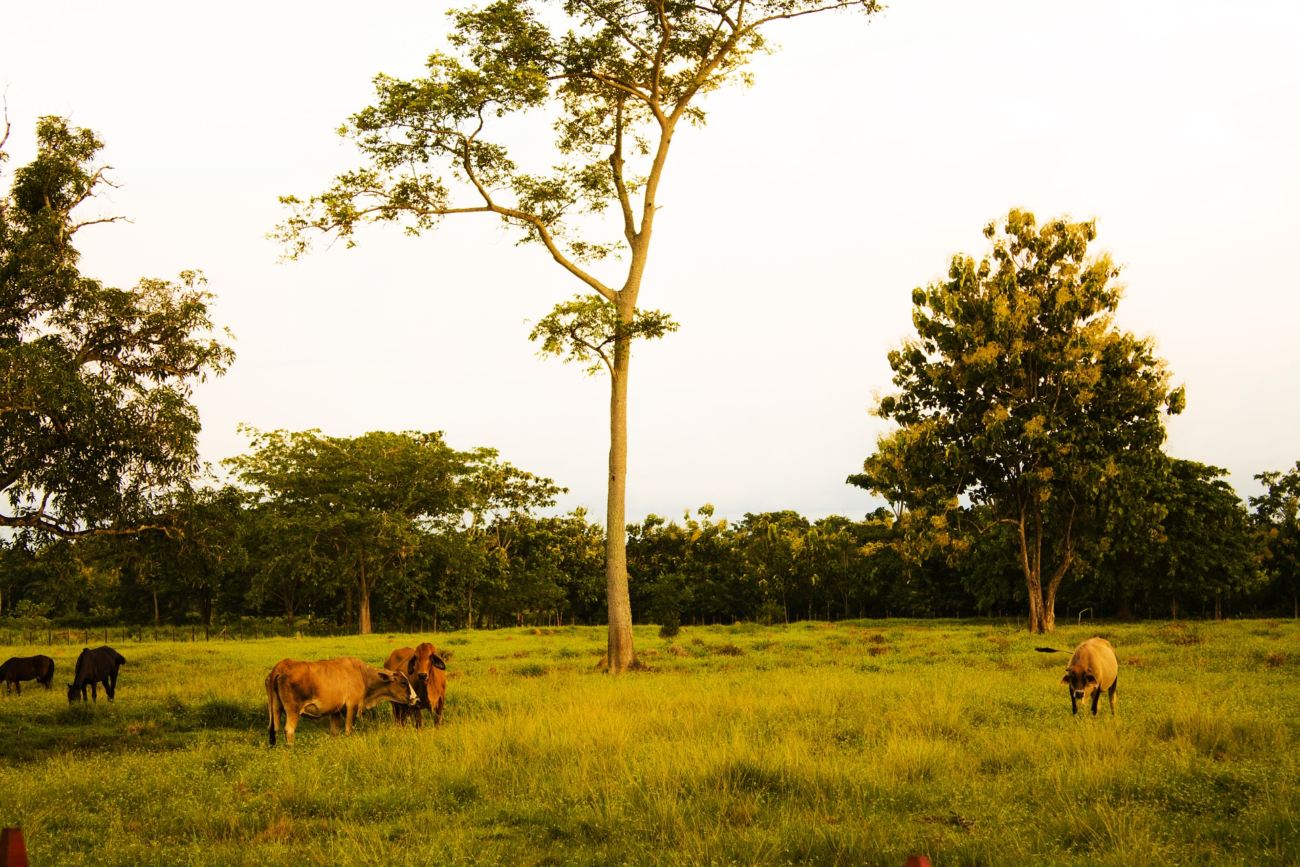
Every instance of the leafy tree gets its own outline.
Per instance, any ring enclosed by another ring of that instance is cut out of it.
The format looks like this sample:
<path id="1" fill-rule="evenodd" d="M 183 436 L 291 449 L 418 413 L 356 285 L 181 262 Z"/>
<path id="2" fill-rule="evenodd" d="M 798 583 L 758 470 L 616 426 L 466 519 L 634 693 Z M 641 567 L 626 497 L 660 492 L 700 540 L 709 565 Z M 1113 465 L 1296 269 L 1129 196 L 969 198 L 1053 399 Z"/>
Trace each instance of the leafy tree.
<path id="1" fill-rule="evenodd" d="M 1087 246 L 1095 237 L 1095 224 L 1053 220 L 1039 227 L 1032 213 L 1012 209 L 1000 230 L 992 222 L 984 230 L 994 249 L 981 260 L 955 255 L 946 280 L 913 291 L 913 320 L 918 334 L 888 355 L 898 393 L 881 398 L 875 412 L 900 426 L 885 436 L 853 482 L 899 500 L 934 523 L 961 515 L 961 499 L 988 508 L 993 519 L 1013 527 L 1028 597 L 1030 631 L 1047 632 L 1054 628 L 1056 594 L 1088 536 L 1091 513 L 1102 491 L 1120 475 L 1123 462 L 1144 459 L 1159 449 L 1165 436 L 1161 411 L 1180 412 L 1184 402 L 1182 389 L 1171 389 L 1163 362 L 1155 357 L 1152 343 L 1115 328 L 1113 315 L 1121 296 L 1117 268 L 1106 254 L 1087 259 Z"/>
<path id="2" fill-rule="evenodd" d="M 801 555 L 805 536 L 809 529 L 807 520 L 792 510 L 756 514 L 746 513 L 737 528 L 738 542 L 748 575 L 757 585 L 765 601 L 773 605 L 779 600 L 779 614 L 787 624 L 790 620 L 790 594 L 798 580 L 800 569 L 805 564 Z"/>
<path id="3" fill-rule="evenodd" d="M 264 500 L 276 504 L 315 529 L 313 544 L 349 572 L 356 595 L 359 633 L 372 632 L 371 595 L 377 583 L 401 574 L 402 562 L 418 544 L 420 527 L 456 517 L 464 504 L 457 480 L 462 468 L 460 456 L 435 433 L 371 433 L 355 438 L 326 437 L 314 430 L 302 432 L 275 431 L 267 433 L 253 431 L 253 452 L 227 460 L 243 482 L 259 491 Z"/>
<path id="4" fill-rule="evenodd" d="M 1287 473 L 1273 471 L 1261 473 L 1254 477 L 1265 486 L 1265 493 L 1249 499 L 1254 521 L 1264 535 L 1265 553 L 1265 567 L 1277 592 L 1290 597 L 1294 618 L 1300 618 L 1300 461 Z"/>
<path id="5" fill-rule="evenodd" d="M 187 482 L 197 467 L 198 413 L 190 402 L 192 383 L 227 370 L 234 353 L 214 336 L 203 278 L 195 272 L 183 272 L 177 282 L 144 278 L 133 290 L 115 289 L 80 273 L 75 239 L 80 230 L 119 219 L 81 215 L 82 210 L 107 184 L 105 168 L 94 163 L 103 143 L 90 131 L 70 126 L 63 118 L 45 117 L 38 122 L 36 159 L 15 172 L 10 193 L 0 200 L 0 493 L 0 526 L 71 537 L 137 526 L 152 494 Z M 8 133 L 7 123 L 0 141 L 0 170 Z"/>
<path id="6" fill-rule="evenodd" d="M 1161 587 L 1172 601 L 1172 617 L 1178 617 L 1177 600 L 1180 596 L 1213 604 L 1216 619 L 1222 618 L 1222 597 L 1252 591 L 1258 583 L 1257 558 L 1252 542 L 1245 505 L 1225 479 L 1226 470 L 1192 461 L 1171 459 L 1165 505 L 1166 516 L 1163 521 L 1164 543 L 1160 548 L 1161 570 L 1157 573 Z"/>
<path id="7" fill-rule="evenodd" d="M 683 123 L 702 124 L 701 97 L 731 82 L 748 82 L 747 61 L 767 47 L 763 33 L 774 22 L 837 9 L 879 10 L 875 0 L 706 0 L 696 3 L 573 0 L 536 7 L 525 0 L 495 0 L 481 9 L 452 12 L 451 54 L 435 53 L 428 60 L 428 77 L 405 81 L 381 75 L 375 79 L 377 102 L 355 114 L 341 132 L 359 146 L 366 165 L 338 177 L 331 189 L 307 201 L 285 198 L 296 210 L 280 231 L 292 254 L 303 253 L 313 232 L 335 233 L 351 242 L 356 228 L 367 222 L 401 222 L 413 235 L 432 228 L 445 215 L 486 214 L 519 231 L 522 241 L 540 243 L 558 266 L 582 284 L 587 296 L 559 306 L 538 336 L 545 350 L 589 362 L 600 353 L 611 374 L 606 566 L 609 670 L 619 673 L 633 663 L 632 620 L 626 562 L 625 514 L 628 379 L 633 338 L 659 336 L 671 326 L 664 315 L 638 309 L 659 201 L 658 194 L 674 135 Z M 556 165 L 549 173 L 529 174 L 512 159 L 505 139 L 492 137 L 508 116 L 546 111 L 554 121 Z M 616 279 L 602 279 L 594 266 L 604 259 L 618 262 Z"/>

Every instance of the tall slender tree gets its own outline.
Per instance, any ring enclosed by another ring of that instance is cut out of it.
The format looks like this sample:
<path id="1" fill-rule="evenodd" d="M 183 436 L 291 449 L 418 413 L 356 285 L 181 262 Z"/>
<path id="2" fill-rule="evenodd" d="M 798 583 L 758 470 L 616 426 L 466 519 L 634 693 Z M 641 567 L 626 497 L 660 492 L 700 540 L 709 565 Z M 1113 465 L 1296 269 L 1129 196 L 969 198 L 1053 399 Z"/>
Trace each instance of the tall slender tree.
<path id="1" fill-rule="evenodd" d="M 368 222 L 401 222 L 412 234 L 428 230 L 447 215 L 486 214 L 520 231 L 523 240 L 542 244 L 555 263 L 585 287 L 587 310 L 565 313 L 578 326 L 566 347 L 579 355 L 593 345 L 604 346 L 611 376 L 608 467 L 606 571 L 610 672 L 624 671 L 634 660 L 626 562 L 625 514 L 628 392 L 632 340 L 662 334 L 663 315 L 638 308 L 672 138 L 683 123 L 702 124 L 701 97 L 732 82 L 748 83 L 747 61 L 767 47 L 763 31 L 776 22 L 834 10 L 878 11 L 876 0 L 567 0 L 551 3 L 497 0 L 479 9 L 453 11 L 450 41 L 455 52 L 430 55 L 427 77 L 405 81 L 381 75 L 376 78 L 377 102 L 354 115 L 342 131 L 363 152 L 364 167 L 339 176 L 329 190 L 306 201 L 285 197 L 294 211 L 279 233 L 296 256 L 317 233 L 336 233 L 351 242 L 356 227 Z M 506 116 L 544 110 L 554 120 L 556 168 L 534 175 L 518 167 L 500 134 L 509 134 Z M 603 279 L 592 266 L 605 258 L 618 261 L 615 279 Z"/>

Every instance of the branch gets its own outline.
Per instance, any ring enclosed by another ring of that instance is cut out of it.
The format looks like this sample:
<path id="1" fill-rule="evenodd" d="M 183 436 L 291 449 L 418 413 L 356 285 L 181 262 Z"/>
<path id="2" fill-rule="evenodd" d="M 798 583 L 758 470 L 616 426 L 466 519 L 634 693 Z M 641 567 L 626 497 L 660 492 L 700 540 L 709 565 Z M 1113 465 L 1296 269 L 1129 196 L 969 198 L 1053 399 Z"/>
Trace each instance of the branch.
<path id="1" fill-rule="evenodd" d="M 624 233 L 630 244 L 634 242 L 636 234 L 635 220 L 629 195 L 623 173 L 624 162 L 622 154 L 623 138 L 623 111 L 624 101 L 620 99 L 616 109 L 614 150 L 610 160 L 613 177 L 624 219 Z"/>
<path id="2" fill-rule="evenodd" d="M 462 166 L 474 187 L 484 199 L 486 210 L 531 225 L 556 262 L 611 302 L 617 301 L 617 295 L 614 291 L 566 257 L 556 243 L 544 220 L 534 214 L 495 204 L 487 190 L 474 172 L 470 150 L 471 139 L 466 136 L 462 156 Z M 452 210 L 443 209 L 432 213 L 454 213 Z"/>

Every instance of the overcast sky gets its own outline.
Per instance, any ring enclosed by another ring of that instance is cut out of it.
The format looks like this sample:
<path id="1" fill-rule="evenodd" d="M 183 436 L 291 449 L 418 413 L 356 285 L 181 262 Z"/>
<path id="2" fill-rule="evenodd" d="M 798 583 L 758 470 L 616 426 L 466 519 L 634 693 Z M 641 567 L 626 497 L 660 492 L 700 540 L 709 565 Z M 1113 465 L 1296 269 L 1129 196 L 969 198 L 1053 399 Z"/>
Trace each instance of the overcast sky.
<path id="1" fill-rule="evenodd" d="M 865 513 L 874 505 L 865 492 L 845 485 L 884 428 L 867 410 L 890 383 L 885 353 L 910 332 L 910 289 L 943 276 L 953 253 L 983 254 L 982 225 L 1018 205 L 1047 217 L 1097 218 L 1097 246 L 1124 264 L 1120 325 L 1153 338 L 1188 395 L 1188 410 L 1170 423 L 1169 453 L 1227 468 L 1240 494 L 1256 493 L 1255 472 L 1290 468 L 1300 457 L 1300 215 L 1300 2 L 1239 3 L 899 0 L 869 24 L 857 15 L 813 16 L 771 31 L 781 48 L 755 64 L 756 86 L 712 95 L 707 126 L 678 135 L 665 177 L 642 305 L 669 311 L 682 326 L 675 336 L 638 347 L 631 376 L 628 519 L 712 503 L 723 516 L 790 507 L 810 516 Z M 497 446 L 505 459 L 569 487 L 560 505 L 604 513 L 608 381 L 534 354 L 530 324 L 581 288 L 536 247 L 520 248 L 488 218 L 468 217 L 414 240 L 389 227 L 366 231 L 357 250 L 336 246 L 287 265 L 266 235 L 285 215 L 276 196 L 319 192 L 355 159 L 333 130 L 370 100 L 372 75 L 419 76 L 426 54 L 444 44 L 447 4 L 408 2 L 5 2 L 0 3 L 0 80 L 12 125 L 10 170 L 31 158 L 35 118 L 58 113 L 101 134 L 118 188 L 101 207 L 134 220 L 81 235 L 84 271 L 119 286 L 196 267 L 207 273 L 219 321 L 235 331 L 238 360 L 228 374 L 197 389 L 204 459 L 216 461 L 245 450 L 237 424 L 354 435 L 371 430 L 443 430 L 453 447 Z"/>

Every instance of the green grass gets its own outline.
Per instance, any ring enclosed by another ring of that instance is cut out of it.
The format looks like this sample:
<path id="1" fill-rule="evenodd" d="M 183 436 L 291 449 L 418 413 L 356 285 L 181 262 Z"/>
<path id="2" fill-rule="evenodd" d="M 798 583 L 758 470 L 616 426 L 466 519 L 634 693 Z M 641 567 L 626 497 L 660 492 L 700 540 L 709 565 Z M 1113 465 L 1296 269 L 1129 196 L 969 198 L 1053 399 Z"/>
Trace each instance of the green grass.
<path id="1" fill-rule="evenodd" d="M 1060 679 L 1067 657 L 1032 652 L 1041 639 L 998 624 L 892 621 L 694 628 L 663 640 L 652 626 L 636 631 L 640 657 L 651 669 L 612 679 L 598 671 L 605 630 L 578 628 L 457 633 L 434 639 L 452 650 L 445 726 L 417 731 L 394 728 L 386 707 L 366 713 L 354 737 L 330 738 L 326 724 L 304 721 L 295 749 L 267 749 L 263 675 L 277 659 L 356 655 L 375 663 L 414 636 L 114 645 L 128 658 L 115 703 L 69 708 L 62 689 L 78 648 L 4 647 L 4 656 L 49 652 L 57 662 L 56 689 L 0 698 L 0 826 L 22 825 L 34 864 L 176 863 L 901 864 L 911 852 L 927 852 L 935 864 L 1300 864 L 1300 625 L 1290 621 L 1067 627 L 1049 639 L 1061 648 L 1098 633 L 1111 639 L 1120 657 L 1119 716 L 1072 716 Z"/>

